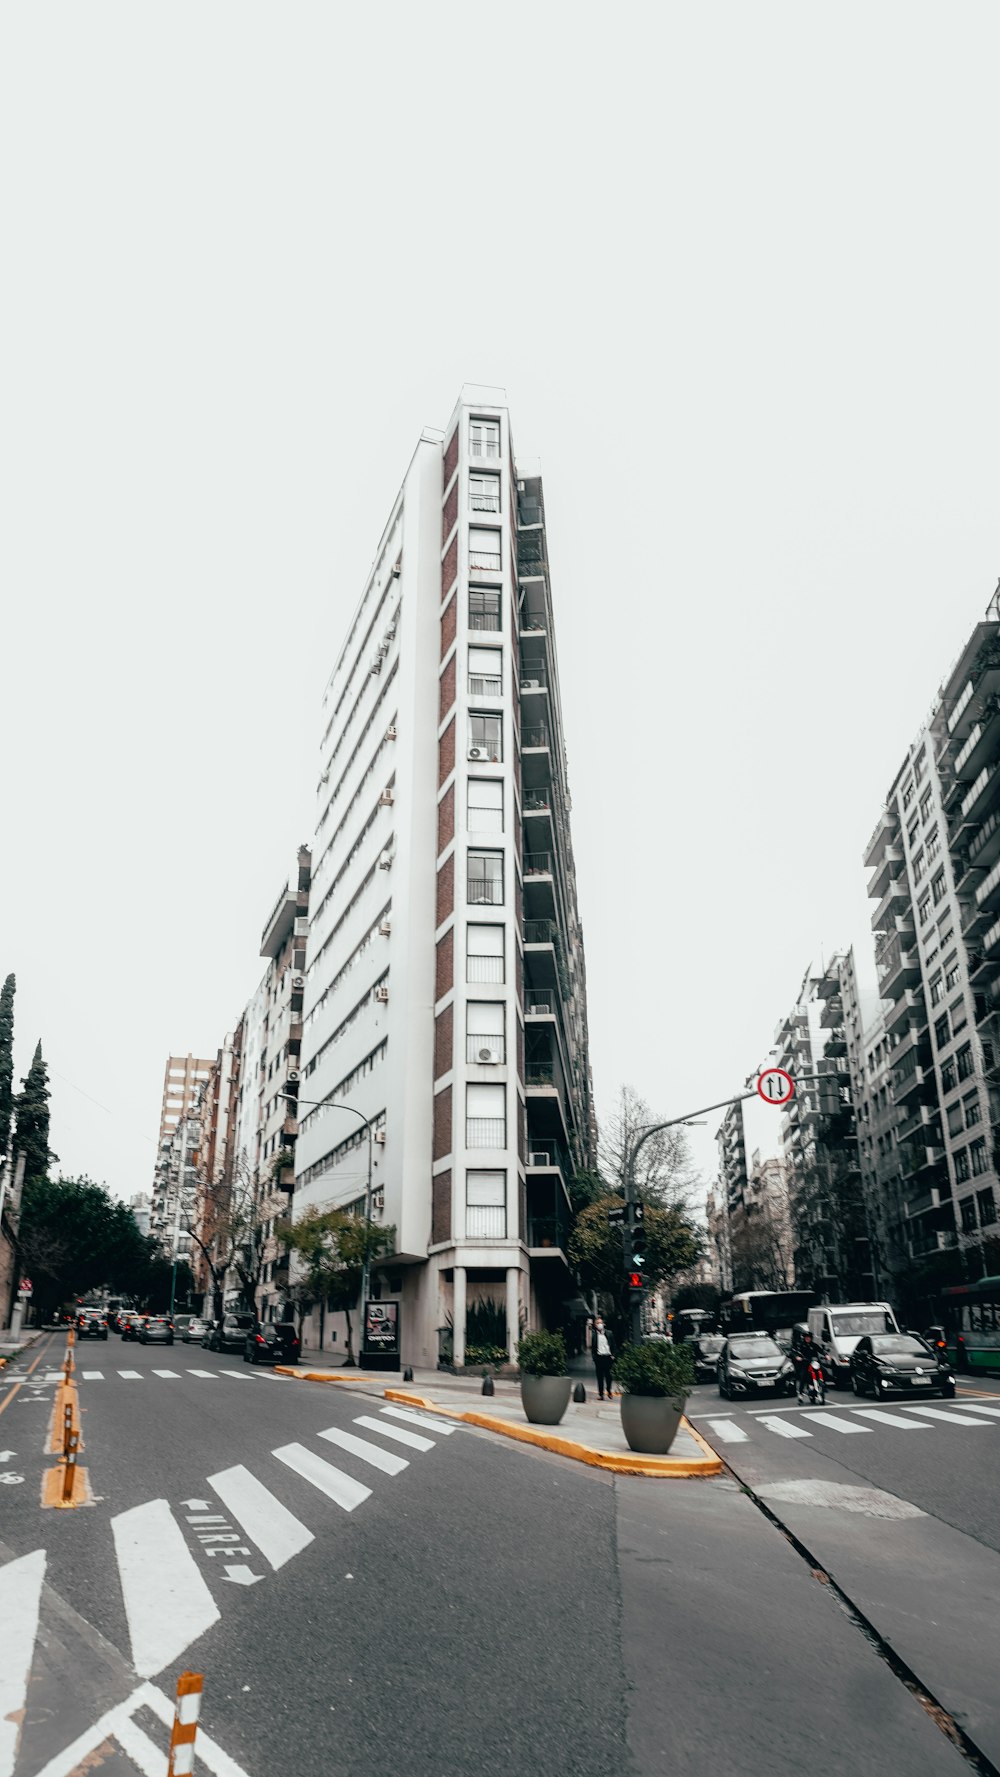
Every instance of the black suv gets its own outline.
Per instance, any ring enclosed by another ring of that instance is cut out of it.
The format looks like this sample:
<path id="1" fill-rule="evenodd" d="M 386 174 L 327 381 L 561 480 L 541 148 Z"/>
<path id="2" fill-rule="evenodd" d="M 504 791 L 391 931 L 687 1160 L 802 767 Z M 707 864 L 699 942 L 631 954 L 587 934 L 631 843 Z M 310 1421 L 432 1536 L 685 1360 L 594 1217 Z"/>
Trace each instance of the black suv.
<path id="1" fill-rule="evenodd" d="M 208 1340 L 208 1349 L 217 1352 L 240 1352 L 244 1350 L 248 1334 L 255 1326 L 255 1316 L 249 1312 L 232 1312 L 225 1314 L 221 1322 L 215 1324 Z"/>
<path id="2" fill-rule="evenodd" d="M 794 1369 L 791 1361 L 767 1333 L 758 1332 L 731 1335 L 726 1339 L 718 1364 L 718 1385 L 720 1395 L 728 1399 L 768 1392 L 791 1395 L 795 1389 Z"/>
<path id="3" fill-rule="evenodd" d="M 883 1398 L 893 1392 L 932 1395 L 952 1399 L 955 1394 L 955 1380 L 946 1359 L 941 1359 L 931 1346 L 915 1335 L 884 1333 L 864 1336 L 858 1340 L 850 1360 L 851 1385 L 856 1395 L 870 1394 L 873 1399 Z"/>
<path id="4" fill-rule="evenodd" d="M 300 1341 L 293 1324 L 286 1322 L 281 1323 L 257 1324 L 247 1333 L 244 1349 L 244 1361 L 254 1365 L 262 1363 L 283 1364 L 298 1364 L 300 1352 Z"/>
<path id="5" fill-rule="evenodd" d="M 81 1310 L 76 1317 L 76 1336 L 79 1340 L 87 1337 L 108 1340 L 108 1323 L 102 1311 L 94 1310 Z"/>

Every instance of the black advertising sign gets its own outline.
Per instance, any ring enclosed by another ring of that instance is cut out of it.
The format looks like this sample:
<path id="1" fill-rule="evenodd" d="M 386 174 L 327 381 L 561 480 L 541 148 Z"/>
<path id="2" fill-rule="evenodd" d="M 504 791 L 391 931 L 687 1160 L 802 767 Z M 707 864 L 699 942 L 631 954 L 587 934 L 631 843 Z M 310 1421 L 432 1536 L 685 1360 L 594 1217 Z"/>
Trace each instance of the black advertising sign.
<path id="1" fill-rule="evenodd" d="M 399 1314 L 400 1304 L 396 1302 L 379 1302 L 368 1300 L 365 1307 L 364 1332 L 364 1353 L 373 1355 L 398 1356 L 400 1352 L 400 1323 Z"/>

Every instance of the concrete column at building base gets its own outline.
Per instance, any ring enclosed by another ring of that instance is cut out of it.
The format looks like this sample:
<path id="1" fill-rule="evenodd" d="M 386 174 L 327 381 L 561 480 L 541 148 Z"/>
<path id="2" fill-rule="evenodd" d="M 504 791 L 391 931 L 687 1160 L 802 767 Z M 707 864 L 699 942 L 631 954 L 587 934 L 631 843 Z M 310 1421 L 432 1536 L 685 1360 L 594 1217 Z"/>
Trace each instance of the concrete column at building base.
<path id="1" fill-rule="evenodd" d="M 453 1362 L 456 1368 L 462 1367 L 465 1361 L 467 1298 L 467 1273 L 465 1267 L 456 1265 L 454 1269 L 453 1294 Z"/>
<path id="2" fill-rule="evenodd" d="M 520 1272 L 518 1267 L 509 1267 L 506 1272 L 506 1315 L 508 1350 L 509 1361 L 513 1364 L 517 1362 L 517 1347 L 519 1336 L 520 1287 L 519 1286 Z"/>

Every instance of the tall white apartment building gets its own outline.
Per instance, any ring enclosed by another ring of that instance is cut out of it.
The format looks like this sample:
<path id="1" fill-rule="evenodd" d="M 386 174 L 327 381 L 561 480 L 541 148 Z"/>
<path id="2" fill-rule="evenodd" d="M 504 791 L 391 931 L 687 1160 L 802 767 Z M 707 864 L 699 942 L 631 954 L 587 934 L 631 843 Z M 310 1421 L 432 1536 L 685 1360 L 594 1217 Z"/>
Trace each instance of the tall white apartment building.
<path id="1" fill-rule="evenodd" d="M 374 1217 L 395 1228 L 394 1252 L 377 1268 L 374 1291 L 398 1302 L 404 1363 L 462 1362 L 487 1325 L 511 1354 L 523 1325 L 562 1325 L 576 1288 L 566 1255 L 570 1176 L 592 1160 L 593 1134 L 582 941 L 577 909 L 541 481 L 517 473 L 503 391 L 465 387 L 445 432 L 423 431 L 377 549 L 373 567 L 324 696 L 317 832 L 313 849 L 294 1203 L 296 1218 L 314 1205 L 364 1211 L 371 1127 Z"/>

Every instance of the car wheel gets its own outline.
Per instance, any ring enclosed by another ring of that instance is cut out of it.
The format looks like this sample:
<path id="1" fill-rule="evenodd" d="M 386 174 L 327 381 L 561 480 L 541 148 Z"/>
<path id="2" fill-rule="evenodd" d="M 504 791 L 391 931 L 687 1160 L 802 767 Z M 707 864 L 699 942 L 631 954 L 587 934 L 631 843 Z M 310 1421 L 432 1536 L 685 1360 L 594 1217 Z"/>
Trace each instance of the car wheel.
<path id="1" fill-rule="evenodd" d="M 942 1398 L 947 1399 L 954 1399 L 956 1394 L 955 1384 L 952 1382 L 943 1386 L 942 1393 Z"/>
<path id="2" fill-rule="evenodd" d="M 857 1376 L 852 1373 L 851 1380 L 852 1390 L 856 1398 L 861 1398 L 861 1391 L 858 1384 Z"/>
<path id="3" fill-rule="evenodd" d="M 720 1398 L 727 1399 L 729 1398 L 727 1388 L 720 1377 L 718 1384 L 718 1390 Z"/>

